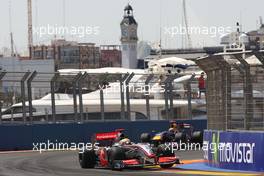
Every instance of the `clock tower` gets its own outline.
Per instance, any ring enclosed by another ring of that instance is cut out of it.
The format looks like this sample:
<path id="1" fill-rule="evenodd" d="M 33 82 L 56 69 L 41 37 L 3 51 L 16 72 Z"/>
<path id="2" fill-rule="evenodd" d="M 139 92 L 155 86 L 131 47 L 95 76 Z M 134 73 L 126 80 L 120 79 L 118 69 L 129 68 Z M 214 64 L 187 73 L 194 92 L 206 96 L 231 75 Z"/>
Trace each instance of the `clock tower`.
<path id="1" fill-rule="evenodd" d="M 137 44 L 138 40 L 137 33 L 137 29 L 138 25 L 133 15 L 133 10 L 132 6 L 128 4 L 125 8 L 124 11 L 124 16 L 122 21 L 120 25 L 121 27 L 121 35 L 122 55 L 122 67 L 125 68 L 136 69 L 138 60 L 137 59 Z"/>

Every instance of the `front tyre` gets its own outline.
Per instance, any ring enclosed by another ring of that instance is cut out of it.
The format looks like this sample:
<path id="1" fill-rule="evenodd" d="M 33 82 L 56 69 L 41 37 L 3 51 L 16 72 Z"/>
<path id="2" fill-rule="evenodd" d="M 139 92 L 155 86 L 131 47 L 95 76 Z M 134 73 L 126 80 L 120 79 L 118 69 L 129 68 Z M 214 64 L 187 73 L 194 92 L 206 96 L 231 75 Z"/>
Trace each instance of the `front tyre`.
<path id="1" fill-rule="evenodd" d="M 161 164 L 160 167 L 164 169 L 166 169 L 170 168 L 175 164 Z"/>
<path id="2" fill-rule="evenodd" d="M 112 171 L 113 170 L 121 171 L 123 169 L 123 165 L 121 161 L 126 159 L 126 154 L 124 149 L 120 147 L 112 147 L 110 151 L 109 152 L 109 160 Z"/>
<path id="3" fill-rule="evenodd" d="M 167 145 L 163 144 L 159 146 L 158 147 L 157 152 L 157 156 L 160 157 L 174 157 L 175 155 L 175 154 L 172 150 L 165 146 Z M 164 169 L 166 169 L 170 168 L 175 164 L 160 164 L 160 167 Z"/>

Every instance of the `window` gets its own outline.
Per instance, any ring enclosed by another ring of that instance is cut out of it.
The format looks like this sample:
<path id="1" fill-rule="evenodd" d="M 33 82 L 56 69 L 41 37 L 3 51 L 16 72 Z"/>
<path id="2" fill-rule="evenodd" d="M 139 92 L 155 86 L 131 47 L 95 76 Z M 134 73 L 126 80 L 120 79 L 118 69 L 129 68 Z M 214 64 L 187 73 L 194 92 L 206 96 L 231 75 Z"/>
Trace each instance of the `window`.
<path id="1" fill-rule="evenodd" d="M 23 113 L 23 109 L 22 106 L 18 106 L 20 107 L 12 107 L 3 112 L 3 115 L 8 114 L 13 114 L 11 113 L 15 114 L 18 114 Z M 25 111 L 26 109 L 26 113 L 29 113 L 29 108 L 27 105 Z M 34 108 L 33 107 L 32 112 L 36 112 L 36 109 Z"/>
<path id="2" fill-rule="evenodd" d="M 127 49 L 127 45 L 123 45 L 123 50 L 126 51 Z"/>

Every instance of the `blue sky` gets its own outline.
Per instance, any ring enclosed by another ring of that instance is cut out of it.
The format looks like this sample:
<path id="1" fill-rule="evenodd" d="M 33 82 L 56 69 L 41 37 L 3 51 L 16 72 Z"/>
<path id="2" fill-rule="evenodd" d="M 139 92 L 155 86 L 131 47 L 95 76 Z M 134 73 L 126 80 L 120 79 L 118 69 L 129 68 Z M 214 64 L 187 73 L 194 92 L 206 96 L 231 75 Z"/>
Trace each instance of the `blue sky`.
<path id="1" fill-rule="evenodd" d="M 119 39 L 121 34 L 119 25 L 123 15 L 123 8 L 129 2 L 126 0 L 65 0 L 66 4 L 66 12 L 65 21 L 66 27 L 72 26 L 76 27 L 80 26 L 99 27 L 99 34 L 95 35 L 87 35 L 81 38 L 74 36 L 65 36 L 70 40 L 75 40 L 83 42 L 94 42 L 97 44 L 120 44 Z M 232 27 L 234 30 L 236 21 L 241 21 L 245 32 L 256 28 L 259 16 L 264 16 L 264 0 L 186 0 L 188 16 L 189 26 L 204 26 L 209 27 L 213 26 L 220 27 Z M 140 40 L 144 40 L 152 42 L 159 42 L 160 28 L 178 26 L 182 24 L 182 0 L 130 0 L 130 4 L 133 6 L 135 17 L 139 25 L 138 32 Z M 0 31 L 0 48 L 9 46 L 9 1 L 11 1 L 12 11 L 12 27 L 14 34 L 14 38 L 17 49 L 21 51 L 25 49 L 27 45 L 27 0 L 1 0 L 0 11 L 1 30 Z M 33 23 L 35 27 L 51 25 L 63 26 L 63 0 L 33 0 Z M 207 46 L 219 44 L 219 36 L 213 37 L 206 35 L 191 35 L 193 46 L 199 47 L 203 45 Z M 171 36 L 162 32 L 163 47 L 170 48 L 177 48 L 182 46 L 181 35 Z M 48 35 L 43 37 L 36 35 L 34 37 L 35 44 L 42 43 L 47 43 L 53 36 Z"/>

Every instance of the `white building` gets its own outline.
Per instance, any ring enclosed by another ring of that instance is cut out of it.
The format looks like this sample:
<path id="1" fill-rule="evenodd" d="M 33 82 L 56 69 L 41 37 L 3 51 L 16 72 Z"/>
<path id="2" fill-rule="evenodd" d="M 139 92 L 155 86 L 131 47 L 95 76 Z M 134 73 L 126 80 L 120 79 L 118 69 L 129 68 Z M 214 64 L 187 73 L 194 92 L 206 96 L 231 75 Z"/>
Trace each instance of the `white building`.
<path id="1" fill-rule="evenodd" d="M 28 71 L 33 72 L 33 71 L 49 73 L 54 73 L 54 61 L 53 59 L 43 60 L 25 60 L 15 57 L 2 57 L 4 58 L 0 58 L 0 71 L 4 71 L 3 70 L 7 71 L 7 73 L 3 79 L 2 84 L 2 86 L 0 83 L 0 91 L 4 93 L 10 92 L 14 92 L 18 94 L 20 94 L 21 90 L 21 84 L 18 80 L 22 79 L 23 73 L 13 73 L 16 72 L 26 72 Z M 38 74 L 32 83 L 32 88 L 33 98 L 41 97 L 42 96 L 49 92 L 50 92 L 50 85 L 49 80 L 52 76 L 52 74 L 48 74 L 46 75 L 42 74 Z M 41 82 L 37 82 L 37 80 L 41 80 L 40 79 L 42 80 Z M 46 81 L 47 79 L 47 82 L 43 82 L 44 79 Z M 11 80 L 17 80 L 15 81 L 9 81 Z"/>
<path id="2" fill-rule="evenodd" d="M 246 33 L 238 32 L 231 32 L 233 33 L 226 34 L 221 37 L 221 44 L 224 45 L 233 45 L 239 43 L 247 45 L 249 42 L 249 38 L 247 34 Z"/>
<path id="3" fill-rule="evenodd" d="M 121 34 L 122 54 L 122 67 L 124 68 L 128 68 L 133 69 L 137 68 L 138 59 L 137 58 L 137 44 L 138 40 L 137 33 L 137 29 L 138 25 L 133 15 L 133 9 L 129 4 L 125 7 L 124 12 L 124 16 L 122 21 L 120 25 L 121 27 Z"/>

